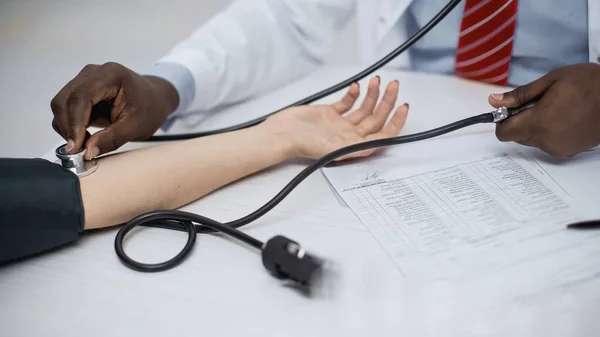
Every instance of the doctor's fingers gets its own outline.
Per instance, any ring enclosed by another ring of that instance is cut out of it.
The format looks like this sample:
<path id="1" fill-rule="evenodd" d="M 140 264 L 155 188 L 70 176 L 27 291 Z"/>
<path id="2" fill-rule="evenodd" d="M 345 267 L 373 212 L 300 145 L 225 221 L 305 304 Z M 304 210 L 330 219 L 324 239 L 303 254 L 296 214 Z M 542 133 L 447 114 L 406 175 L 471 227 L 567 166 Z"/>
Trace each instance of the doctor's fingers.
<path id="1" fill-rule="evenodd" d="M 356 127 L 358 132 L 362 137 L 378 131 L 384 126 L 387 119 L 394 108 L 398 97 L 399 85 L 398 81 L 393 81 L 387 86 L 386 91 L 377 107 L 375 108 L 374 112 L 361 121 Z"/>
<path id="2" fill-rule="evenodd" d="M 82 147 L 85 139 L 86 129 L 89 126 L 92 107 L 100 101 L 112 99 L 116 97 L 119 91 L 121 82 L 119 74 L 106 65 L 99 66 L 89 65 L 72 81 L 60 91 L 52 101 L 51 105 L 55 118 L 55 122 L 62 135 L 70 144 L 74 146 L 72 150 L 76 150 Z"/>
<path id="3" fill-rule="evenodd" d="M 380 80 L 379 76 L 375 76 L 369 81 L 368 88 L 366 95 L 359 109 L 353 111 L 345 117 L 349 122 L 353 124 L 357 124 L 371 114 L 376 106 L 379 98 L 379 92 Z"/>
<path id="4" fill-rule="evenodd" d="M 88 78 L 91 70 L 96 65 L 86 65 L 78 74 L 78 75 L 68 82 L 55 96 L 51 101 L 50 106 L 54 116 L 52 122 L 52 126 L 56 132 L 60 134 L 64 139 L 68 140 L 68 117 L 66 111 L 67 101 L 72 91 Z M 71 151 L 75 145 L 72 140 L 67 143 L 67 151 Z"/>
<path id="5" fill-rule="evenodd" d="M 531 137 L 535 127 L 535 106 L 522 112 L 518 115 L 510 118 L 496 125 L 496 131 L 495 131 L 497 139 L 503 142 L 513 141 L 516 142 L 527 142 Z"/>
<path id="6" fill-rule="evenodd" d="M 101 154 L 113 151 L 124 145 L 130 138 L 128 135 L 134 134 L 137 125 L 136 123 L 132 123 L 130 118 L 128 118 L 126 114 L 120 114 L 112 124 L 94 134 L 89 138 L 88 145 L 91 149 L 86 155 L 86 159 L 90 160 Z"/>

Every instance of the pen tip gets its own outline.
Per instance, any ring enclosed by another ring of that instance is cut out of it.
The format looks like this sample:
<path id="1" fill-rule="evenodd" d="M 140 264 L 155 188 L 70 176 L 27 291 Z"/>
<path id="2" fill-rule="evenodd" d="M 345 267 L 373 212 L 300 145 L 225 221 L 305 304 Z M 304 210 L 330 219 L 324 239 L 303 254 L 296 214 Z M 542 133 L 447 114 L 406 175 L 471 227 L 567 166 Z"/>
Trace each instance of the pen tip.
<path id="1" fill-rule="evenodd" d="M 568 229 L 600 229 L 600 220 L 590 220 L 586 221 L 583 221 L 571 223 L 567 224 L 566 227 Z"/>

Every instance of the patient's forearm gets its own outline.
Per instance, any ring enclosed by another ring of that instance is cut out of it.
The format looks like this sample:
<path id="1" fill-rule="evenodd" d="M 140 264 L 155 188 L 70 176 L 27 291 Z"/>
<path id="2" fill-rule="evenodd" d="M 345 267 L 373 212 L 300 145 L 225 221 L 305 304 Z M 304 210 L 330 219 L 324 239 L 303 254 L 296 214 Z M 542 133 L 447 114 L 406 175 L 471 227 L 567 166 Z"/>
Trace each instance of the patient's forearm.
<path id="1" fill-rule="evenodd" d="M 173 143 L 128 152 L 99 159 L 99 166 L 95 173 L 81 179 L 81 190 L 85 212 L 85 229 L 105 227 L 123 223 L 142 213 L 159 209 L 174 209 L 189 203 L 231 182 L 288 159 L 291 152 L 291 146 L 286 138 L 260 125 L 255 127 L 236 132 Z"/>

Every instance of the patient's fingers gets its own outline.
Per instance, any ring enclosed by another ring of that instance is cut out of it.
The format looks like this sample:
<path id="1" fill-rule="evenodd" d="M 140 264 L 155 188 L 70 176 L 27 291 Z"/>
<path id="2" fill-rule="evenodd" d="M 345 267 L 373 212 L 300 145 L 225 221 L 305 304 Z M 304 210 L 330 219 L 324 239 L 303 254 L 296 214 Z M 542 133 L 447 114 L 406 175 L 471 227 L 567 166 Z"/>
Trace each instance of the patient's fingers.
<path id="1" fill-rule="evenodd" d="M 393 109 L 397 99 L 399 86 L 398 81 L 393 81 L 388 84 L 385 93 L 381 101 L 375 110 L 375 112 L 364 119 L 357 125 L 357 131 L 362 137 L 379 131 L 385 124 L 385 122 Z"/>
<path id="2" fill-rule="evenodd" d="M 398 97 L 399 85 L 399 81 L 395 80 L 390 82 L 387 87 L 385 92 L 379 104 L 375 110 L 375 115 L 379 115 L 381 114 L 385 116 L 384 121 L 380 126 L 380 129 L 385 122 L 385 120 L 389 114 L 393 109 L 396 103 Z"/>
<path id="3" fill-rule="evenodd" d="M 370 149 L 366 150 L 360 151 L 353 153 L 349 154 L 336 159 L 335 161 L 341 161 L 346 159 L 362 157 L 366 157 L 371 155 L 372 154 L 377 150 L 375 149 Z"/>
<path id="4" fill-rule="evenodd" d="M 380 77 L 376 76 L 369 81 L 367 93 L 365 98 L 362 103 L 360 108 L 352 112 L 346 117 L 349 122 L 353 124 L 357 124 L 358 123 L 371 114 L 376 105 L 379 98 L 379 93 Z"/>
<path id="5" fill-rule="evenodd" d="M 397 108 L 393 116 L 387 125 L 385 125 L 381 131 L 376 134 L 382 134 L 383 136 L 382 138 L 394 137 L 397 136 L 404 126 L 407 118 L 409 107 L 408 103 L 405 103 Z"/>
<path id="6" fill-rule="evenodd" d="M 347 92 L 342 99 L 331 105 L 338 113 L 342 114 L 346 112 L 351 109 L 358 98 L 360 94 L 359 84 L 355 82 L 350 87 Z"/>
<path id="7" fill-rule="evenodd" d="M 361 142 L 394 137 L 397 136 L 404 126 L 407 118 L 409 105 L 407 104 L 403 104 L 396 109 L 393 116 L 387 125 L 377 132 L 366 136 Z M 378 148 L 370 149 L 357 152 L 346 155 L 335 160 L 338 161 L 350 158 L 364 157 L 372 155 L 375 152 L 381 151 L 386 149 L 388 147 L 380 147 Z"/>
<path id="8" fill-rule="evenodd" d="M 380 131 L 369 135 L 365 137 L 367 141 L 387 138 L 396 137 L 404 126 L 407 118 L 409 105 L 406 103 L 396 109 L 393 116 L 390 120 L 388 124 L 383 127 Z M 383 151 L 388 147 L 380 147 L 373 150 L 375 151 Z"/>

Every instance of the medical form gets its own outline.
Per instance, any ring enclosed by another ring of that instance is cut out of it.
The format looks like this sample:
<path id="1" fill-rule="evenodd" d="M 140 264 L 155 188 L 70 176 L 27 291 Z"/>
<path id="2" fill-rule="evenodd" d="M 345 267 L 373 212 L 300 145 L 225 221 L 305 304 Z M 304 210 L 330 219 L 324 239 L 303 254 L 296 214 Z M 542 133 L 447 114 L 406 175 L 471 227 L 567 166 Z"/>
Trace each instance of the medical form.
<path id="1" fill-rule="evenodd" d="M 511 288 L 510 293 L 520 294 L 552 288 L 598 275 L 600 270 L 597 259 L 600 254 L 600 233 L 566 231 L 565 224 L 587 218 L 587 211 L 579 208 L 573 200 L 536 161 L 518 146 L 497 141 L 493 134 L 481 133 L 434 139 L 417 143 L 391 147 L 379 156 L 364 160 L 333 165 L 324 169 L 324 173 L 339 195 L 377 240 L 406 278 L 418 281 L 463 283 L 467 281 L 496 282 L 519 275 L 519 289 Z"/>

